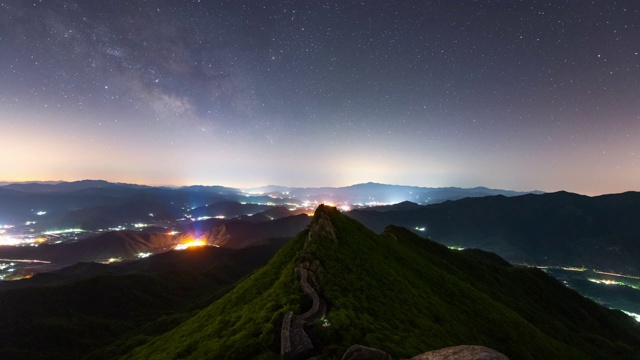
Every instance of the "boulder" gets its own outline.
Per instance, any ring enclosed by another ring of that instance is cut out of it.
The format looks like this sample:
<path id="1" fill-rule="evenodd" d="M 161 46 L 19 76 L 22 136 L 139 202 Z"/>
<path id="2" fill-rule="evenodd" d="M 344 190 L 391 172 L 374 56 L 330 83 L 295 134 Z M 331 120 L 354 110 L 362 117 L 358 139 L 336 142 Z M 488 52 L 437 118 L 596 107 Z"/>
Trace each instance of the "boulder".
<path id="1" fill-rule="evenodd" d="M 418 355 L 409 360 L 487 360 L 509 360 L 506 356 L 495 350 L 482 346 L 461 345 L 428 352 Z"/>
<path id="2" fill-rule="evenodd" d="M 346 351 L 341 360 L 391 360 L 391 356 L 387 353 L 381 350 L 360 345 L 353 345 Z"/>

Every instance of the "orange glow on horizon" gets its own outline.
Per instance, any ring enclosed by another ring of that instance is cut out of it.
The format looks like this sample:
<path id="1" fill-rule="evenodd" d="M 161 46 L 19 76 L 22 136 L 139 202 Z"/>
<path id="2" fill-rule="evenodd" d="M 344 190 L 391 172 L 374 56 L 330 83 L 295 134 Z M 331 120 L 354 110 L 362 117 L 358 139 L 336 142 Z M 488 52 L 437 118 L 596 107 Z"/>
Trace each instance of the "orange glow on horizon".
<path id="1" fill-rule="evenodd" d="M 187 249 L 191 247 L 196 247 L 205 246 L 207 245 L 206 241 L 198 239 L 191 239 L 186 242 L 181 244 L 176 245 L 174 249 L 177 250 L 182 250 Z"/>

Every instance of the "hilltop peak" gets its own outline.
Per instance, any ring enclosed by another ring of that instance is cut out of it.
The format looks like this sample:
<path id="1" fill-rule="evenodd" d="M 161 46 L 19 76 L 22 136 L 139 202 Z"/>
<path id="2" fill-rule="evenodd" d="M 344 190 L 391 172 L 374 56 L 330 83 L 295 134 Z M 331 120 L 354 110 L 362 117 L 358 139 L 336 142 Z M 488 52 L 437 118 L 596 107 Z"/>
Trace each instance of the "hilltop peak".
<path id="1" fill-rule="evenodd" d="M 336 208 L 322 204 L 317 207 L 312 220 L 309 226 L 308 242 L 315 241 L 322 238 L 328 238 L 337 241 L 335 229 L 330 217 L 340 213 Z"/>

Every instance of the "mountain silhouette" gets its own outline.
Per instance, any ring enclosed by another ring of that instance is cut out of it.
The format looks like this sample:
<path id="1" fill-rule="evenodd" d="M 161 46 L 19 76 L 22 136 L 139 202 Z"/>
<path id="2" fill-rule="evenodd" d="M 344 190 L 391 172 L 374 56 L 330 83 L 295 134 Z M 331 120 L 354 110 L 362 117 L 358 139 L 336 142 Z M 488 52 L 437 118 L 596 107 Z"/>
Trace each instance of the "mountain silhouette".
<path id="1" fill-rule="evenodd" d="M 640 275 L 640 264 L 637 260 L 640 256 L 640 229 L 637 225 L 637 220 L 640 216 L 640 193 L 635 192 L 591 197 L 564 192 L 510 197 L 498 196 L 464 199 L 410 209 L 398 209 L 394 211 L 383 211 L 355 210 L 348 213 L 349 216 L 363 223 L 375 231 L 382 231 L 386 225 L 392 224 L 413 229 L 424 229 L 419 233 L 443 244 L 486 249 L 499 254 L 512 262 L 542 265 L 582 266 L 632 275 Z"/>

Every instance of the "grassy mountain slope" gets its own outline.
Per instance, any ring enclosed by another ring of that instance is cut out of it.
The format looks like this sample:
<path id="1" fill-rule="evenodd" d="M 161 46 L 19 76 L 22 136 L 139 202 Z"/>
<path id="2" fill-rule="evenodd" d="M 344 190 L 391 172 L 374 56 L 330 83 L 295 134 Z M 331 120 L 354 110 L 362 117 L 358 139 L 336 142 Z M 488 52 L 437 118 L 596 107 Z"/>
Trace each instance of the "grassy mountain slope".
<path id="1" fill-rule="evenodd" d="M 290 310 L 299 311 L 302 296 L 300 290 L 295 286 L 294 267 L 297 252 L 302 248 L 305 238 L 302 233 L 281 250 L 268 264 L 253 274 L 216 302 L 176 328 L 154 339 L 123 357 L 127 359 L 141 359 L 160 358 L 173 359 L 182 358 L 205 359 L 250 359 L 259 356 L 266 359 L 270 358 L 279 359 L 279 327 L 285 313 Z"/>
<path id="2" fill-rule="evenodd" d="M 183 324 L 127 354 L 126 359 L 159 358 L 223 359 L 278 358 L 280 324 L 286 311 L 291 309 L 298 314 L 308 307 L 294 274 L 294 265 L 304 259 L 318 259 L 324 269 L 319 273 L 320 295 L 328 303 L 327 317 L 332 325 L 325 329 L 318 325 L 313 332 L 322 345 L 322 353 L 325 358 L 339 358 L 349 346 L 358 343 L 387 350 L 395 357 L 410 357 L 426 351 L 459 344 L 472 344 L 489 346 L 515 359 L 583 359 L 638 358 L 640 346 L 640 329 L 634 321 L 620 312 L 606 309 L 572 291 L 539 270 L 513 267 L 494 255 L 479 251 L 457 252 L 420 237 L 403 228 L 389 227 L 380 236 L 333 208 L 320 206 L 309 229 L 302 232 L 266 265 L 222 298 Z"/>

